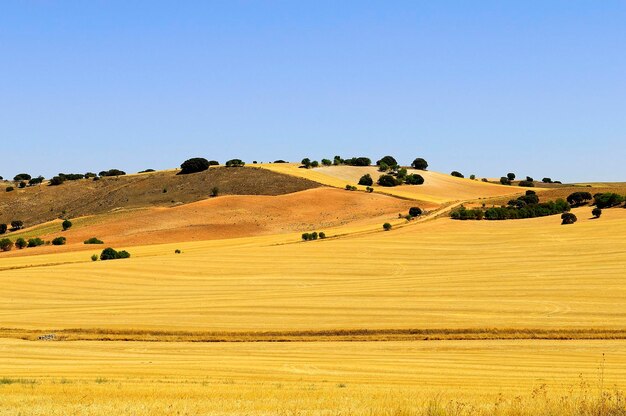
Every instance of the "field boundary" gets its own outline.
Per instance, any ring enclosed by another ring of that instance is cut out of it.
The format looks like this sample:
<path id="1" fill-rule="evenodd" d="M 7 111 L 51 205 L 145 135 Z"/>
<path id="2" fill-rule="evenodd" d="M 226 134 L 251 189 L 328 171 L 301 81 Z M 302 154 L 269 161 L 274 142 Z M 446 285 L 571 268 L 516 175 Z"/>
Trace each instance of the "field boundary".
<path id="1" fill-rule="evenodd" d="M 122 330 L 98 328 L 88 329 L 36 329 L 0 328 L 0 337 L 33 341 L 130 341 L 153 342 L 325 342 L 408 341 L 469 340 L 626 340 L 626 329 L 605 329 L 593 328 L 571 329 L 479 328 L 447 329 L 349 329 L 310 331 L 267 331 L 245 332 L 140 330 Z"/>

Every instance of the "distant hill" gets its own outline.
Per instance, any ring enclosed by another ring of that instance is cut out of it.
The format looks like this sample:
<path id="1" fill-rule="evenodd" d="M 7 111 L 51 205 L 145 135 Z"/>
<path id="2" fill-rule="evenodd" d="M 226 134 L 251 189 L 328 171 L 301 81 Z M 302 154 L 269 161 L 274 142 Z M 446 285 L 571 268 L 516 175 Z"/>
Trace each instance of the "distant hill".
<path id="1" fill-rule="evenodd" d="M 177 175 L 175 171 L 163 171 L 115 177 L 105 177 L 97 181 L 86 179 L 66 182 L 58 186 L 51 186 L 45 184 L 5 192 L 4 185 L 0 191 L 0 223 L 9 223 L 13 220 L 22 220 L 27 227 L 62 217 L 70 218 L 103 213 L 118 209 L 161 206 L 168 207 L 198 201 L 209 198 L 213 187 L 217 187 L 220 195 L 281 195 L 318 187 L 320 184 L 309 180 L 253 167 L 237 168 L 213 167 L 206 171 L 185 175 Z M 6 187 L 13 184 L 5 181 Z"/>

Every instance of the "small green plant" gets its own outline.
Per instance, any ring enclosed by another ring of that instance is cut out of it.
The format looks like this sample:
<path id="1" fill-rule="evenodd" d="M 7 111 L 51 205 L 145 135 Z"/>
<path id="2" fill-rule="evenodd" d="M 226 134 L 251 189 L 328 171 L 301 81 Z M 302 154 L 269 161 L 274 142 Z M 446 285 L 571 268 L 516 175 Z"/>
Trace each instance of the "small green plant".
<path id="1" fill-rule="evenodd" d="M 6 252 L 6 251 L 10 251 L 13 248 L 14 244 L 10 239 L 6 238 L 0 240 L 0 250 Z"/>
<path id="2" fill-rule="evenodd" d="M 66 219 L 62 222 L 62 227 L 64 232 L 65 231 L 72 227 L 72 225 L 73 225 L 71 221 L 67 219 Z"/>
<path id="3" fill-rule="evenodd" d="M 321 239 L 325 239 L 326 238 L 326 234 L 324 232 L 320 232 L 319 234 L 319 238 Z"/>
<path id="4" fill-rule="evenodd" d="M 384 223 L 383 226 L 384 231 L 388 231 L 392 229 L 392 225 L 391 224 L 387 222 L 388 223 Z"/>
<path id="5" fill-rule="evenodd" d="M 98 260 L 98 256 L 97 254 L 93 254 L 91 257 L 91 260 L 94 262 Z"/>
<path id="6" fill-rule="evenodd" d="M 52 245 L 65 245 L 66 243 L 66 238 L 64 237 L 57 237 L 52 240 Z"/>
<path id="7" fill-rule="evenodd" d="M 44 240 L 43 240 L 40 238 L 32 238 L 28 240 L 28 248 L 40 246 L 45 244 Z"/>
<path id="8" fill-rule="evenodd" d="M 7 186 L 5 190 L 7 191 L 5 192 L 9 192 L 14 191 L 14 187 L 12 186 Z"/>
<path id="9" fill-rule="evenodd" d="M 175 254 L 181 254 L 181 250 L 180 249 L 176 249 L 175 252 Z"/>
<path id="10" fill-rule="evenodd" d="M 218 187 L 214 187 L 211 189 L 210 196 L 213 197 L 217 197 L 219 193 L 219 189 Z"/>
<path id="11" fill-rule="evenodd" d="M 366 190 L 368 193 L 372 193 L 374 190 L 374 188 L 368 186 L 367 188 L 366 186 Z"/>
<path id="12" fill-rule="evenodd" d="M 563 213 L 561 217 L 562 221 L 562 225 L 573 224 L 577 221 L 577 218 L 575 214 L 568 212 L 564 213 Z"/>
<path id="13" fill-rule="evenodd" d="M 600 218 L 600 217 L 602 214 L 602 209 L 600 208 L 595 208 L 592 210 L 592 214 L 594 218 Z"/>
<path id="14" fill-rule="evenodd" d="M 100 259 L 104 261 L 105 260 L 120 259 L 128 258 L 130 257 L 130 253 L 124 250 L 118 252 L 118 251 L 110 247 L 108 247 L 103 250 L 100 256 Z"/>
<path id="15" fill-rule="evenodd" d="M 308 233 L 303 233 L 301 237 L 303 241 L 308 241 L 310 238 L 310 234 Z"/>
<path id="16" fill-rule="evenodd" d="M 104 242 L 95 237 L 93 237 L 84 241 L 84 244 L 104 244 Z"/>
<path id="17" fill-rule="evenodd" d="M 15 247 L 19 248 L 17 249 L 22 249 L 26 248 L 28 244 L 26 240 L 25 239 L 20 237 L 15 242 Z"/>

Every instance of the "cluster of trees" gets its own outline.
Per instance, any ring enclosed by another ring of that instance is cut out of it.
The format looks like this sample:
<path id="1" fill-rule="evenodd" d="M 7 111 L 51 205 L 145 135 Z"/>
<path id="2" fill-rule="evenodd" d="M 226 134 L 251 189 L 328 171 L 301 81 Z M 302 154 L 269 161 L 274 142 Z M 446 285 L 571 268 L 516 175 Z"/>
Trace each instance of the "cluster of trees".
<path id="1" fill-rule="evenodd" d="M 130 253 L 124 250 L 118 251 L 110 247 L 104 249 L 100 255 L 100 260 L 106 260 L 121 259 L 130 258 Z"/>
<path id="2" fill-rule="evenodd" d="M 591 193 L 587 192 L 574 192 L 567 197 L 567 202 L 573 206 L 575 207 L 580 206 L 591 201 L 593 197 L 592 197 Z"/>
<path id="3" fill-rule="evenodd" d="M 311 233 L 303 233 L 302 236 L 302 240 L 305 241 L 310 241 L 320 239 L 325 239 L 327 235 L 323 232 L 313 232 Z"/>
<path id="4" fill-rule="evenodd" d="M 421 175 L 417 174 L 408 174 L 406 168 L 400 168 L 395 171 L 388 174 L 384 174 L 380 176 L 377 182 L 380 186 L 388 187 L 392 187 L 404 184 L 413 185 L 420 185 L 424 183 L 424 179 Z"/>
<path id="5" fill-rule="evenodd" d="M 621 195 L 614 193 L 598 193 L 594 195 L 594 201 L 593 205 L 600 209 L 605 208 L 609 208 L 614 207 L 621 204 L 625 201 L 625 198 Z"/>
<path id="6" fill-rule="evenodd" d="M 64 245 L 66 241 L 65 237 L 58 237 L 50 241 L 45 241 L 38 237 L 28 239 L 27 241 L 24 237 L 19 237 L 14 242 L 8 238 L 4 238 L 0 240 L 0 251 L 11 251 L 14 246 L 18 249 L 31 248 L 46 245 Z"/>
<path id="7" fill-rule="evenodd" d="M 468 209 L 463 206 L 451 213 L 451 218 L 461 220 L 501 220 L 530 218 L 561 214 L 565 212 L 569 212 L 571 208 L 570 204 L 563 200 L 551 201 L 543 203 L 539 203 L 539 199 L 534 191 L 528 190 L 526 194 L 516 199 L 509 201 L 508 206 L 496 207 L 492 207 L 485 210 L 479 208 L 473 209 Z"/>

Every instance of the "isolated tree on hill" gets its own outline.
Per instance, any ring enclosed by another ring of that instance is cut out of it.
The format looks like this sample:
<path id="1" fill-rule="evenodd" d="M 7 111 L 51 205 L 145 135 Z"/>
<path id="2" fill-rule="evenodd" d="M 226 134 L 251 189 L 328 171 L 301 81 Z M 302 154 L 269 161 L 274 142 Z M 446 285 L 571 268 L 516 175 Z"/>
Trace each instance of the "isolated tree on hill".
<path id="1" fill-rule="evenodd" d="M 62 227 L 64 232 L 65 231 L 72 227 L 72 225 L 73 225 L 71 221 L 67 219 L 66 219 L 62 222 Z"/>
<path id="2" fill-rule="evenodd" d="M 232 160 L 228 160 L 225 164 L 226 167 L 242 167 L 246 164 L 240 159 L 230 159 Z"/>
<path id="3" fill-rule="evenodd" d="M 19 220 L 14 220 L 12 221 L 11 222 L 11 227 L 13 230 L 17 230 L 22 229 L 24 225 L 23 221 Z"/>
<path id="4" fill-rule="evenodd" d="M 422 213 L 422 212 L 421 208 L 417 207 L 411 207 L 409 210 L 409 215 L 412 217 L 417 217 L 421 215 Z"/>
<path id="5" fill-rule="evenodd" d="M 14 179 L 15 182 L 22 181 L 27 181 L 31 179 L 31 175 L 30 175 L 26 173 L 20 173 L 15 176 Z"/>
<path id="6" fill-rule="evenodd" d="M 500 179 L 500 183 L 503 185 L 511 185 L 511 180 L 507 177 L 501 177 Z"/>
<path id="7" fill-rule="evenodd" d="M 303 158 L 301 162 L 302 166 L 303 166 L 308 169 L 309 168 L 311 167 L 311 160 L 308 158 Z"/>
<path id="8" fill-rule="evenodd" d="M 515 173 L 509 173 L 508 172 L 507 177 L 510 181 L 514 181 L 516 177 Z"/>
<path id="9" fill-rule="evenodd" d="M 592 210 L 592 214 L 594 217 L 595 218 L 599 218 L 602 214 L 602 209 L 597 207 Z"/>
<path id="10" fill-rule="evenodd" d="M 358 183 L 360 185 L 368 186 L 372 186 L 373 184 L 373 180 L 370 175 L 371 174 L 364 174 L 360 179 Z"/>
<path id="11" fill-rule="evenodd" d="M 385 156 L 376 162 L 376 165 L 379 166 L 384 163 L 385 164 L 390 167 L 392 167 L 398 165 L 398 164 L 395 158 L 392 156 L 386 155 L 388 156 Z"/>
<path id="12" fill-rule="evenodd" d="M 457 177 L 460 178 L 464 178 L 464 175 L 457 171 L 453 171 L 452 173 L 451 171 L 451 176 Z"/>
<path id="13" fill-rule="evenodd" d="M 388 222 L 383 224 L 383 229 L 386 231 L 388 231 L 392 229 L 392 225 Z"/>
<path id="14" fill-rule="evenodd" d="M 562 225 L 573 224 L 577 221 L 577 218 L 575 214 L 568 212 L 561 214 L 562 224 Z"/>
<path id="15" fill-rule="evenodd" d="M 178 174 L 188 174 L 195 173 L 207 170 L 210 166 L 208 161 L 204 158 L 192 158 L 187 160 L 181 164 L 181 170 Z"/>
<path id="16" fill-rule="evenodd" d="M 412 162 L 411 166 L 416 169 L 421 170 L 426 170 L 428 166 L 428 164 L 426 160 L 422 158 L 417 158 Z"/>

